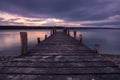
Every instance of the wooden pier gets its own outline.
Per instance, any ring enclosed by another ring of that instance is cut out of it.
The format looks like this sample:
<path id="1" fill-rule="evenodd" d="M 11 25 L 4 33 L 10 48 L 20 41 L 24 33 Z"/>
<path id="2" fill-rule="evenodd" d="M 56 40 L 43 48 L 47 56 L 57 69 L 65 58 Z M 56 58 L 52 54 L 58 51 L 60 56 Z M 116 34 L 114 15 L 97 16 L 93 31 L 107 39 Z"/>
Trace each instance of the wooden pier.
<path id="1" fill-rule="evenodd" d="M 82 42 L 75 39 L 71 37 L 63 32 L 55 32 L 52 36 L 48 37 L 45 38 L 47 39 L 41 42 L 28 52 L 25 56 L 21 56 L 14 59 L 7 63 L 0 71 L 0 80 L 120 80 L 120 70 L 118 66 L 111 62 L 106 59 L 99 54 L 89 48 L 84 44 Z"/>

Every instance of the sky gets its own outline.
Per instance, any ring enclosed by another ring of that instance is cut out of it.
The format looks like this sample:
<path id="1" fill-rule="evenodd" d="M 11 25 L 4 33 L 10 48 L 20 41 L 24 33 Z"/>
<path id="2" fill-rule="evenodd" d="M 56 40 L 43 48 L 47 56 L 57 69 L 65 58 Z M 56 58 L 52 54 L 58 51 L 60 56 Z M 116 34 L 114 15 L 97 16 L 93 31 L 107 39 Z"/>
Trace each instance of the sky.
<path id="1" fill-rule="evenodd" d="M 10 25 L 29 26 L 57 26 L 82 27 L 120 27 L 120 0 L 0 0 L 0 25 Z"/>

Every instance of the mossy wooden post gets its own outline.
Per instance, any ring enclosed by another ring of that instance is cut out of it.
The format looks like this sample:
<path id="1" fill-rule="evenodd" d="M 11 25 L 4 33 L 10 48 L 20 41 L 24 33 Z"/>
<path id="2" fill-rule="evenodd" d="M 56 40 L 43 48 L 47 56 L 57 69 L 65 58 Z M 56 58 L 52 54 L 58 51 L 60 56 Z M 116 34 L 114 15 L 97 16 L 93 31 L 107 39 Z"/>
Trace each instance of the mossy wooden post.
<path id="1" fill-rule="evenodd" d="M 94 47 L 96 53 L 99 53 L 100 51 L 100 44 L 95 44 Z"/>
<path id="2" fill-rule="evenodd" d="M 83 38 L 81 33 L 80 35 L 80 43 L 82 43 Z"/>
<path id="3" fill-rule="evenodd" d="M 26 55 L 27 53 L 27 47 L 28 43 L 27 38 L 27 32 L 20 32 L 21 42 L 21 55 Z"/>
<path id="4" fill-rule="evenodd" d="M 38 44 L 41 42 L 39 36 L 37 39 Z"/>

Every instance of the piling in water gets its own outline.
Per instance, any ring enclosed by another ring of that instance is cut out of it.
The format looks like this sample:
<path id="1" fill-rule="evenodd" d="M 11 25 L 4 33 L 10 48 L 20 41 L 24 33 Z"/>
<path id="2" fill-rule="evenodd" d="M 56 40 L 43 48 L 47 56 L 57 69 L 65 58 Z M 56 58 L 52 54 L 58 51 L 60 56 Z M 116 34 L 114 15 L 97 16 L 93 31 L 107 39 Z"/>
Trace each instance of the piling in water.
<path id="1" fill-rule="evenodd" d="M 51 37 L 53 34 L 53 28 L 50 33 L 51 33 Z"/>
<path id="2" fill-rule="evenodd" d="M 77 31 L 76 33 L 76 31 L 72 32 L 74 33 L 74 38 L 76 38 Z"/>
<path id="3" fill-rule="evenodd" d="M 70 32 L 68 28 L 67 30 L 67 34 L 70 35 Z"/>
<path id="4" fill-rule="evenodd" d="M 27 32 L 20 32 L 21 42 L 21 55 L 26 55 L 27 53 L 27 47 L 28 43 L 27 38 Z"/>
<path id="5" fill-rule="evenodd" d="M 37 39 L 38 44 L 41 42 L 39 36 Z"/>
<path id="6" fill-rule="evenodd" d="M 100 44 L 95 44 L 94 47 L 96 53 L 99 53 L 100 51 Z"/>
<path id="7" fill-rule="evenodd" d="M 80 42 L 82 43 L 83 38 L 81 33 L 80 35 Z"/>
<path id="8" fill-rule="evenodd" d="M 68 30 L 65 26 L 63 32 L 64 30 L 64 33 L 68 34 Z"/>
<path id="9" fill-rule="evenodd" d="M 45 35 L 45 39 L 47 39 L 47 35 Z"/>

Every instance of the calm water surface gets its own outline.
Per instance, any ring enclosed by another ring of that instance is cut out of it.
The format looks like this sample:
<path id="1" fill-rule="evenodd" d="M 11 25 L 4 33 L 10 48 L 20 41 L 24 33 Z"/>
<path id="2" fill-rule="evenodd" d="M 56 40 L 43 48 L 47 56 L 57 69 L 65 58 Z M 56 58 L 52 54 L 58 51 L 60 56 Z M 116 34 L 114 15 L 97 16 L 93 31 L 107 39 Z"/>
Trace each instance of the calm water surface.
<path id="1" fill-rule="evenodd" d="M 44 40 L 44 36 L 47 34 L 49 37 L 50 31 L 48 30 L 38 30 L 40 31 L 36 30 L 3 30 L 5 31 L 0 30 L 0 55 L 20 55 L 20 50 L 21 46 L 20 39 L 20 32 L 27 32 L 28 34 L 28 47 L 29 49 L 33 47 L 37 44 L 37 39 L 39 36 L 41 40 Z"/>
<path id="2" fill-rule="evenodd" d="M 101 48 L 101 50 L 100 50 L 102 54 L 120 54 L 120 29 L 116 30 L 118 29 L 114 30 L 108 29 L 88 29 L 86 30 L 77 30 L 78 35 L 80 34 L 84 35 L 83 36 L 83 42 L 87 45 L 92 49 L 94 49 L 94 45 L 96 44 L 100 44 Z M 71 35 L 73 35 L 73 32 L 71 32 Z M 78 40 L 79 38 L 77 35 Z"/>
<path id="3" fill-rule="evenodd" d="M 101 46 L 101 53 L 106 54 L 120 54 L 120 30 L 114 30 L 98 29 L 93 29 L 95 30 L 89 29 L 85 30 L 81 29 L 83 30 L 77 30 L 77 33 L 78 35 L 81 34 L 83 35 L 83 39 L 84 43 L 90 47 L 92 50 L 94 46 L 94 44 L 99 43 Z M 48 30 L 0 30 L 0 55 L 20 55 L 20 36 L 19 32 L 23 31 L 28 32 L 28 39 L 29 49 L 33 47 L 37 44 L 37 37 L 40 37 L 42 41 L 43 39 L 44 41 L 44 36 L 45 34 L 49 35 L 50 33 L 50 31 Z M 71 34 L 73 37 L 73 33 L 72 31 L 73 31 L 72 29 L 70 35 Z M 77 35 L 77 39 L 79 39 L 78 37 Z"/>

